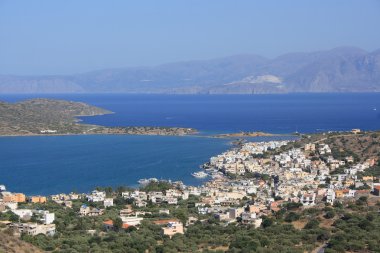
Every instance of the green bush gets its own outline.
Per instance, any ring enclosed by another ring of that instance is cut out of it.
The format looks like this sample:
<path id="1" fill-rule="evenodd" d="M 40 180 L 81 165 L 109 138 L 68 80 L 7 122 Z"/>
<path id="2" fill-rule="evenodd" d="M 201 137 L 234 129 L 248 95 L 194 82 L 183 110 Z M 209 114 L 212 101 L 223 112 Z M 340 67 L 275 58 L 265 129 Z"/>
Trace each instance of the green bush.
<path id="1" fill-rule="evenodd" d="M 290 213 L 286 215 L 285 220 L 286 222 L 290 222 L 294 221 L 299 220 L 300 216 L 300 215 L 294 212 L 290 212 Z"/>

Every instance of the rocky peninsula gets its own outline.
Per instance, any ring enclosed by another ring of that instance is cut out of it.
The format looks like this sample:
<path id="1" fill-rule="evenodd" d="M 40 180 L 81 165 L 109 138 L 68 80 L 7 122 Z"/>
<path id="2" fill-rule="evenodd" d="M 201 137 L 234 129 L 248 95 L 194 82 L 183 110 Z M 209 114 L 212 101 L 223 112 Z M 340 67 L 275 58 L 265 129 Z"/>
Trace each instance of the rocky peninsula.
<path id="1" fill-rule="evenodd" d="M 110 114 L 114 112 L 80 102 L 50 99 L 32 99 L 16 103 L 12 103 L 0 102 L 0 136 L 24 136 L 47 135 L 55 135 L 110 134 L 148 135 L 186 135 L 198 132 L 192 128 L 168 127 L 132 126 L 126 127 L 108 127 L 81 123 L 77 117 L 84 116 L 92 116 Z"/>

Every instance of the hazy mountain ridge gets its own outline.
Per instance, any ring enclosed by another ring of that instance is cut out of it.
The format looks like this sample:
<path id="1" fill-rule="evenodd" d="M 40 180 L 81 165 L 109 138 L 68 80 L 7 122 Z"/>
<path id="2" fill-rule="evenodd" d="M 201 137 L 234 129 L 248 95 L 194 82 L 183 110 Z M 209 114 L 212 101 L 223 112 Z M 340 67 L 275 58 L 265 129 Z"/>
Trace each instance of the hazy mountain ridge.
<path id="1" fill-rule="evenodd" d="M 347 47 L 339 47 L 331 50 L 307 53 L 292 53 L 269 59 L 254 55 L 240 55 L 211 60 L 182 62 L 166 64 L 153 67 L 140 67 L 102 70 L 79 74 L 64 76 L 0 76 L 0 93 L 92 93 L 113 92 L 136 93 L 177 93 L 192 94 L 203 93 L 207 94 L 222 93 L 275 93 L 298 92 L 380 92 L 380 49 L 370 53 L 357 48 Z"/>

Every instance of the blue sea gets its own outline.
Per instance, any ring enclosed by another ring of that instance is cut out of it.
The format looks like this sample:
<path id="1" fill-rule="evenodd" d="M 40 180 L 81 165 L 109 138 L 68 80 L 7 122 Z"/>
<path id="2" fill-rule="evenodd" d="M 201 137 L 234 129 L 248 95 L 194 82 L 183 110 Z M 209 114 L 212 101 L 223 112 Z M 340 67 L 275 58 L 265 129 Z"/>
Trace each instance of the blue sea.
<path id="1" fill-rule="evenodd" d="M 89 136 L 6 137 L 0 137 L 0 184 L 5 184 L 9 190 L 29 194 L 49 194 L 74 191 L 87 192 L 98 186 L 115 186 L 123 185 L 136 186 L 138 179 L 152 177 L 184 181 L 186 184 L 195 185 L 203 182 L 190 176 L 192 172 L 199 170 L 199 166 L 210 158 L 230 148 L 231 139 L 216 139 L 192 136 L 181 137 L 159 136 L 124 136 L 120 135 L 98 136 Z M 31 98 L 42 97 L 80 101 L 111 110 L 115 114 L 91 117 L 82 117 L 83 122 L 111 126 L 168 126 L 191 127 L 198 129 L 202 136 L 210 134 L 243 131 L 262 131 L 283 134 L 295 132 L 308 133 L 324 131 L 338 131 L 359 128 L 367 130 L 380 129 L 380 92 L 370 94 L 299 94 L 265 95 L 127 95 L 123 94 L 73 95 L 0 95 L 0 101 L 15 102 Z M 269 140 L 273 138 L 256 138 L 255 141 Z"/>

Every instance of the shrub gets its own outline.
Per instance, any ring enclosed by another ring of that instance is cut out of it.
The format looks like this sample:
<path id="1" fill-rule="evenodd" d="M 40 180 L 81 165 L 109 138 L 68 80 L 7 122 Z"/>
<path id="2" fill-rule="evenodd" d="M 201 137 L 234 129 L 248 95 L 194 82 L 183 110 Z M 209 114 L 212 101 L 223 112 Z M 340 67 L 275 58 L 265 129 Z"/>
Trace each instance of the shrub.
<path id="1" fill-rule="evenodd" d="M 313 219 L 311 220 L 305 225 L 304 229 L 313 229 L 318 228 L 319 224 L 319 221 L 317 219 Z"/>
<path id="2" fill-rule="evenodd" d="M 328 210 L 324 216 L 326 219 L 330 219 L 334 218 L 336 214 L 334 210 L 330 210 L 329 212 Z"/>
<path id="3" fill-rule="evenodd" d="M 290 222 L 294 221 L 299 220 L 300 216 L 300 215 L 294 212 L 290 212 L 287 216 L 286 214 L 285 220 L 286 222 Z"/>

